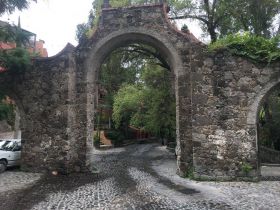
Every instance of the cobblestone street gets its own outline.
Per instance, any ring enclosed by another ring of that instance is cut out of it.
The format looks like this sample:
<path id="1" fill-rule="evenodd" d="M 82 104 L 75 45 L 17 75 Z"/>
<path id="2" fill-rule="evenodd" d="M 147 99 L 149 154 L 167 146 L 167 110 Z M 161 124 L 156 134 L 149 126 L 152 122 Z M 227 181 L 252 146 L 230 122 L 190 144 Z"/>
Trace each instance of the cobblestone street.
<path id="1" fill-rule="evenodd" d="M 181 178 L 175 174 L 176 166 L 174 155 L 158 144 L 143 144 L 139 145 L 133 145 L 122 148 L 117 148 L 105 151 L 95 151 L 92 157 L 95 161 L 99 171 L 99 175 L 80 174 L 65 176 L 48 176 L 40 179 L 41 175 L 20 172 L 16 170 L 10 170 L 0 175 L 0 196 L 1 210 L 24 210 L 31 209 L 35 210 L 54 209 L 60 210 L 97 209 L 145 209 L 149 210 L 154 209 L 181 209 L 192 210 L 215 209 L 236 209 L 240 210 L 257 209 L 279 209 L 280 203 L 280 182 L 274 181 L 254 183 L 244 182 L 197 182 Z"/>

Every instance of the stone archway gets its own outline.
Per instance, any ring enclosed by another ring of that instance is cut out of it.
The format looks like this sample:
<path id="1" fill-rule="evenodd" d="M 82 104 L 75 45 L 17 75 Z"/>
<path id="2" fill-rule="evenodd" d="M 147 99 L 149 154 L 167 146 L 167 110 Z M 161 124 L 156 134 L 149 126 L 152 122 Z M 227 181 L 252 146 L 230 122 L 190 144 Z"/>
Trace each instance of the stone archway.
<path id="1" fill-rule="evenodd" d="M 148 45 L 157 49 L 170 65 L 175 78 L 174 81 L 175 85 L 176 105 L 176 120 L 178 172 L 182 175 L 192 168 L 193 160 L 193 153 L 191 123 L 191 64 L 190 66 L 191 55 L 194 54 L 194 46 L 201 48 L 201 43 L 190 33 L 183 33 L 175 28 L 169 23 L 166 12 L 166 5 L 165 4 L 155 5 L 121 8 L 106 8 L 102 10 L 102 14 L 96 30 L 91 39 L 81 44 L 76 51 L 78 55 L 76 60 L 83 60 L 83 65 L 78 66 L 78 72 L 82 72 L 82 77 L 77 79 L 77 84 L 80 84 L 86 91 L 86 96 L 81 100 L 85 102 L 84 108 L 86 111 L 80 119 L 85 122 L 86 128 L 84 136 L 87 138 L 86 143 L 87 152 L 86 165 L 92 165 L 89 155 L 93 149 L 93 132 L 94 94 L 98 77 L 98 71 L 103 61 L 110 52 L 119 47 L 132 43 L 142 43 Z"/>
<path id="2" fill-rule="evenodd" d="M 159 51 L 162 55 L 170 64 L 172 72 L 174 76 L 176 102 L 177 106 L 176 107 L 176 119 L 177 135 L 180 134 L 180 125 L 185 123 L 180 117 L 180 106 L 183 106 L 180 103 L 180 97 L 182 94 L 179 89 L 178 84 L 179 76 L 184 74 L 183 69 L 183 64 L 181 59 L 176 50 L 172 45 L 168 44 L 168 40 L 164 37 L 158 34 L 144 33 L 140 30 L 126 30 L 125 32 L 119 31 L 112 33 L 100 40 L 97 46 L 90 53 L 85 65 L 87 82 L 87 138 L 88 136 L 87 145 L 87 153 L 91 153 L 93 149 L 92 138 L 93 140 L 93 129 L 94 109 L 97 107 L 94 107 L 95 102 L 94 94 L 96 90 L 99 71 L 101 65 L 106 57 L 114 50 L 119 47 L 132 43 L 142 43 L 153 47 Z M 182 162 L 183 158 L 179 155 L 178 163 L 179 169 L 186 168 L 186 163 Z M 184 144 L 180 140 L 180 136 L 177 136 L 177 151 L 180 155 L 181 152 L 181 144 Z M 93 163 L 89 156 L 87 159 L 87 164 L 94 165 L 94 160 Z M 189 153 L 188 161 L 192 161 L 192 154 Z M 193 148 L 190 148 L 190 153 Z M 191 162 L 187 163 L 191 165 Z M 188 166 L 192 168 L 192 165 Z"/>

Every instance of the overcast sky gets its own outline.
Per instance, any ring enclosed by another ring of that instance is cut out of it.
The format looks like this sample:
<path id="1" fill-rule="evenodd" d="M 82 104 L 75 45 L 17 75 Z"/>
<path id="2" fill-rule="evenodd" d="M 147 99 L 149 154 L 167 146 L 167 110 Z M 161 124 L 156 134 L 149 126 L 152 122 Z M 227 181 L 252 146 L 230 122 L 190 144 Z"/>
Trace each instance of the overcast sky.
<path id="1" fill-rule="evenodd" d="M 23 28 L 36 34 L 37 34 L 37 40 L 41 39 L 45 41 L 45 46 L 48 50 L 49 56 L 55 55 L 63 49 L 68 42 L 74 45 L 77 45 L 75 38 L 76 25 L 87 21 L 88 14 L 92 6 L 92 0 L 38 0 L 38 3 L 32 3 L 28 9 L 21 12 L 16 12 L 11 15 L 3 15 L 0 19 L 12 23 L 17 24 L 18 18 L 20 16 L 22 29 Z M 195 23 L 187 23 L 191 31 L 199 38 L 201 33 L 201 32 Z"/>

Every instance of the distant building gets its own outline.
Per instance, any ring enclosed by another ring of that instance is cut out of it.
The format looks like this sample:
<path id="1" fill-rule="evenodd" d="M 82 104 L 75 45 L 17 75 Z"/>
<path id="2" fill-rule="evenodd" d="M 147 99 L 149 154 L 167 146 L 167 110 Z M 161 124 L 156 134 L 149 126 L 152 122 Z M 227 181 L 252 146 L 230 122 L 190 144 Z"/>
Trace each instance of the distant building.
<path id="1" fill-rule="evenodd" d="M 24 47 L 30 52 L 36 54 L 37 54 L 41 57 L 48 57 L 48 53 L 46 48 L 44 48 L 44 43 L 46 43 L 42 40 L 36 40 L 36 34 L 33 33 L 24 29 L 21 29 L 23 32 L 29 36 L 29 40 L 25 45 Z M 0 50 L 6 50 L 16 48 L 16 43 L 12 42 L 0 42 Z M 3 27 L 11 26 L 12 30 L 13 28 L 15 29 L 20 26 L 12 26 L 8 23 L 0 20 L 0 28 L 5 28 Z M 0 70 L 1 72 L 1 68 L 0 66 Z M 18 24 L 20 25 L 20 23 Z"/>

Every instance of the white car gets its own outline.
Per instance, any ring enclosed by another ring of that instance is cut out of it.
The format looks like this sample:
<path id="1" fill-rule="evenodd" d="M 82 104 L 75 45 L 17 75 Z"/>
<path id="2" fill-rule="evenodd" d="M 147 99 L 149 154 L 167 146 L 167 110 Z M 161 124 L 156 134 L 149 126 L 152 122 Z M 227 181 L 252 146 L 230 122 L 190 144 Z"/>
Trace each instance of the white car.
<path id="1" fill-rule="evenodd" d="M 16 166 L 20 165 L 21 153 L 21 140 L 19 139 L 9 139 L 1 140 L 0 138 L 0 173 L 5 171 L 7 167 L 12 166 Z"/>

